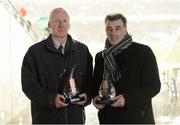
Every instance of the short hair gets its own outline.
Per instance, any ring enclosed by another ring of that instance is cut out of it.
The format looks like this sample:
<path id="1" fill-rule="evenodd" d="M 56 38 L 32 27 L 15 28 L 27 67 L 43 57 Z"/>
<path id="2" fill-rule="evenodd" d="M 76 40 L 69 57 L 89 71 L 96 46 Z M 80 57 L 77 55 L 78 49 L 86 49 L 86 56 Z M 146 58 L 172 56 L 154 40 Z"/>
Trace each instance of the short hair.
<path id="1" fill-rule="evenodd" d="M 62 7 L 58 7 L 54 9 L 50 12 L 49 19 L 49 21 L 52 21 L 52 17 L 55 11 L 59 11 L 64 12 L 66 13 L 69 19 L 70 19 L 68 12 L 63 8 Z"/>
<path id="2" fill-rule="evenodd" d="M 120 19 L 121 19 L 125 27 L 127 26 L 127 21 L 126 17 L 122 14 L 120 13 L 117 13 L 113 14 L 108 14 L 105 18 L 105 23 L 108 21 L 114 21 Z"/>

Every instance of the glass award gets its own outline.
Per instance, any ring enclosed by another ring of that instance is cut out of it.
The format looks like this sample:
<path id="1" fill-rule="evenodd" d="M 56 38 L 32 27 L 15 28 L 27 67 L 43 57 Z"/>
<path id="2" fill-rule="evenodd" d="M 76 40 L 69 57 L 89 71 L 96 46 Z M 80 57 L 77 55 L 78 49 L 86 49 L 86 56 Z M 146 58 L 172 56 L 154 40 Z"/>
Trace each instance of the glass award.
<path id="1" fill-rule="evenodd" d="M 110 100 L 115 97 L 116 93 L 116 92 L 115 88 L 113 84 L 110 80 L 102 80 L 102 82 L 99 88 L 99 93 L 100 99 L 99 97 L 96 101 L 97 104 L 104 104 L 109 105 L 107 104 L 112 104 L 116 101 Z"/>
<path id="2" fill-rule="evenodd" d="M 85 98 L 83 97 L 79 97 L 80 90 L 77 85 L 77 83 L 74 77 L 74 70 L 75 66 L 74 66 L 71 71 L 69 78 L 65 84 L 64 91 L 63 93 L 65 98 L 64 102 L 67 103 L 74 103 L 76 102 L 85 100 Z"/>

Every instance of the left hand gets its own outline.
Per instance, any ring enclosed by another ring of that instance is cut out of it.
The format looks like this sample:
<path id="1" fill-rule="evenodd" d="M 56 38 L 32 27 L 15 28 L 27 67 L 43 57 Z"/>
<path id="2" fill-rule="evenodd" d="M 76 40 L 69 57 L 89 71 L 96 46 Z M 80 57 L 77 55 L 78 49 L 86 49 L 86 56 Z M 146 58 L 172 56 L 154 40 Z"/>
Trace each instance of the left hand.
<path id="1" fill-rule="evenodd" d="M 95 98 L 94 96 L 93 103 L 93 105 L 98 109 L 103 109 L 105 106 L 105 104 L 97 104 L 96 102 L 100 97 L 98 94 Z"/>
<path id="2" fill-rule="evenodd" d="M 125 105 L 125 101 L 124 96 L 120 94 L 120 95 L 117 96 L 110 100 L 114 101 L 114 103 L 110 105 L 113 107 L 124 107 Z"/>
<path id="3" fill-rule="evenodd" d="M 85 106 L 85 105 L 87 102 L 87 94 L 85 93 L 83 93 L 78 96 L 80 97 L 84 97 L 86 99 L 82 101 L 74 102 L 73 104 L 84 106 Z"/>

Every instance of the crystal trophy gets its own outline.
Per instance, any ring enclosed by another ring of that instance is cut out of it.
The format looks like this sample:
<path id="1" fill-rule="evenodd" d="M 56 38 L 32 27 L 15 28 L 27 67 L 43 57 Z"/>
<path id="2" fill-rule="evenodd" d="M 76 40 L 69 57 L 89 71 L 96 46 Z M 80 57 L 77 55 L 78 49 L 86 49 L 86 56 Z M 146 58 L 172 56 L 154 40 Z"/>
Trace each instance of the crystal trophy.
<path id="1" fill-rule="evenodd" d="M 76 102 L 85 100 L 85 98 L 83 97 L 79 97 L 80 90 L 77 85 L 76 81 L 73 74 L 74 74 L 75 65 L 72 69 L 71 74 L 70 72 L 70 76 L 69 78 L 65 84 L 64 91 L 63 93 L 65 98 L 64 102 L 67 103 L 74 103 Z"/>
<path id="2" fill-rule="evenodd" d="M 112 104 L 116 101 L 110 100 L 115 97 L 116 93 L 116 92 L 115 88 L 113 84 L 110 80 L 102 80 L 102 82 L 99 88 L 99 93 L 100 99 L 99 97 L 96 101 L 97 104 L 104 104 L 109 105 L 107 104 Z"/>

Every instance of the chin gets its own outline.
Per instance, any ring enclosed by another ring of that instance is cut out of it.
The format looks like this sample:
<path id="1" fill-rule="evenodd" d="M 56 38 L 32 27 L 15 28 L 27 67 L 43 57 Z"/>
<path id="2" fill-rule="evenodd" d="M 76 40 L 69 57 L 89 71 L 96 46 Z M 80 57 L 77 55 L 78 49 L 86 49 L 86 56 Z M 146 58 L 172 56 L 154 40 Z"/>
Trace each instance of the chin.
<path id="1" fill-rule="evenodd" d="M 113 45 L 115 45 L 120 42 L 118 41 L 113 41 L 109 42 Z"/>

